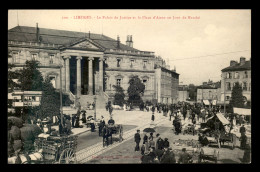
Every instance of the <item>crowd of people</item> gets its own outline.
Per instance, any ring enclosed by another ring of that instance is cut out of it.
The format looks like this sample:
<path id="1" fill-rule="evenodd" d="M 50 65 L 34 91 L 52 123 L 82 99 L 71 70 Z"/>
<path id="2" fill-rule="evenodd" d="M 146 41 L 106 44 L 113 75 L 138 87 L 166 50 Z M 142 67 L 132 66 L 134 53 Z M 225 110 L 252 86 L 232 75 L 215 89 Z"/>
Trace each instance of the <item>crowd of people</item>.
<path id="1" fill-rule="evenodd" d="M 136 144 L 135 149 L 136 153 L 140 151 L 142 156 L 141 159 L 141 163 L 145 164 L 148 163 L 163 163 L 161 164 L 168 163 L 181 163 L 185 164 L 191 162 L 192 156 L 188 153 L 187 153 L 185 148 L 183 149 L 181 155 L 180 153 L 179 158 L 177 161 L 175 155 L 171 148 L 169 143 L 168 138 L 161 138 L 160 134 L 159 133 L 154 137 L 152 131 L 149 135 L 149 137 L 145 132 L 142 144 L 141 149 L 139 145 L 141 141 L 140 130 L 137 130 L 137 132 L 134 137 Z"/>

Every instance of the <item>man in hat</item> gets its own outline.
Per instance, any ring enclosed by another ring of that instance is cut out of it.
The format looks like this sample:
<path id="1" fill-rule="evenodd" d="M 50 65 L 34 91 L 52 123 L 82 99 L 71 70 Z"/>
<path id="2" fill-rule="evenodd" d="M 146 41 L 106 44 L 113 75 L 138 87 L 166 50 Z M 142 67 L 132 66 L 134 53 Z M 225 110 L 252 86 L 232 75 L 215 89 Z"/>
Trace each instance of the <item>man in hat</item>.
<path id="1" fill-rule="evenodd" d="M 180 155 L 178 162 L 181 164 L 188 164 L 189 162 L 192 158 L 192 156 L 188 153 L 186 152 L 186 148 L 184 148 L 183 147 L 182 152 Z"/>
<path id="2" fill-rule="evenodd" d="M 110 116 L 110 120 L 108 122 L 109 125 L 114 125 L 115 123 L 115 122 L 112 117 L 113 116 Z"/>
<path id="3" fill-rule="evenodd" d="M 168 139 L 169 138 L 165 138 L 164 140 L 163 147 L 165 148 L 169 148 L 169 144 L 170 146 Z"/>
<path id="4" fill-rule="evenodd" d="M 99 136 L 102 136 L 102 130 L 105 125 L 105 121 L 103 116 L 101 116 L 101 118 L 99 126 Z"/>
<path id="5" fill-rule="evenodd" d="M 140 149 L 139 145 L 141 140 L 140 134 L 140 130 L 137 130 L 137 132 L 134 137 L 136 144 L 135 151 L 139 151 Z"/>
<path id="6" fill-rule="evenodd" d="M 163 164 L 176 163 L 175 154 L 169 150 L 171 149 L 169 148 L 164 148 L 165 150 L 161 158 L 161 161 L 159 161 Z"/>

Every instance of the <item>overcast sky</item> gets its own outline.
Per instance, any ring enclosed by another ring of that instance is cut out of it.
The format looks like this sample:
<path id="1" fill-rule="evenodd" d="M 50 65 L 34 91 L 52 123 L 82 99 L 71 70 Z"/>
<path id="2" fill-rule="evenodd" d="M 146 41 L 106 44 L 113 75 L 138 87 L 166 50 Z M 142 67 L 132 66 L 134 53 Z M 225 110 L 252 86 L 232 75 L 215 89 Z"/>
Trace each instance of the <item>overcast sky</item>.
<path id="1" fill-rule="evenodd" d="M 198 85 L 210 79 L 218 82 L 221 78 L 221 69 L 229 66 L 230 60 L 239 60 L 241 56 L 245 57 L 248 61 L 251 56 L 251 10 L 10 10 L 8 18 L 8 29 L 15 27 L 19 23 L 20 26 L 30 26 L 35 27 L 37 22 L 40 28 L 46 28 L 73 31 L 89 32 L 103 34 L 115 39 L 119 35 L 121 42 L 125 43 L 127 35 L 132 35 L 134 48 L 144 51 L 152 51 L 159 55 L 167 61 L 167 58 L 172 70 L 176 65 L 176 70 L 180 75 L 180 81 L 184 84 L 188 84 L 192 83 Z M 84 16 L 86 19 L 76 19 L 76 16 Z M 195 18 L 190 20 L 189 16 Z M 125 18 L 120 20 L 120 16 Z"/>

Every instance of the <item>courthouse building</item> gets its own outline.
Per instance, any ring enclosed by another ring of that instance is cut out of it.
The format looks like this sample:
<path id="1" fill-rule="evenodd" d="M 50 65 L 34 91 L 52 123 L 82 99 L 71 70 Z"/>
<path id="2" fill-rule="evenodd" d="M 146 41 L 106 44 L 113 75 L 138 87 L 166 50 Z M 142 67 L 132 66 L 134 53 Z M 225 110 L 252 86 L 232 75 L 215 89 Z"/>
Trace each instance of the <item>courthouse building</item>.
<path id="1" fill-rule="evenodd" d="M 137 75 L 145 85 L 145 91 L 143 96 L 143 100 L 147 100 L 166 103 L 172 103 L 177 101 L 178 95 L 179 74 L 174 70 L 170 70 L 163 59 L 159 56 L 155 56 L 153 52 L 143 51 L 133 48 L 133 40 L 131 35 L 127 36 L 126 44 L 122 44 L 118 36 L 116 40 L 102 34 L 99 34 L 59 30 L 39 28 L 37 23 L 36 27 L 18 26 L 8 30 L 8 48 L 10 56 L 7 62 L 15 64 L 16 68 L 22 68 L 27 60 L 35 59 L 41 63 L 39 69 L 42 73 L 43 77 L 49 77 L 53 85 L 56 89 L 62 88 L 63 92 L 69 94 L 72 99 L 78 99 L 82 105 L 87 101 L 92 102 L 95 94 L 99 103 L 103 105 L 109 98 L 113 98 L 115 91 L 112 85 L 120 85 L 125 91 L 127 96 L 128 81 L 132 76 Z M 62 82 L 62 87 L 60 84 L 60 78 Z M 59 67 L 61 65 L 61 73 Z"/>

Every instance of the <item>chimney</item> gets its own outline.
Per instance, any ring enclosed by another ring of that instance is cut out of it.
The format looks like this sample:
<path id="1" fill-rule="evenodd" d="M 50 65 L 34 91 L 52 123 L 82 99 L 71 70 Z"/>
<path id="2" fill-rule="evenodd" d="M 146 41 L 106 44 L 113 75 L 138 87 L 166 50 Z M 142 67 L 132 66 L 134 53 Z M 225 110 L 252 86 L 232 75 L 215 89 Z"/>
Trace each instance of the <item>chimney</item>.
<path id="1" fill-rule="evenodd" d="M 240 66 L 244 65 L 246 60 L 246 58 L 244 57 L 240 57 Z"/>
<path id="2" fill-rule="evenodd" d="M 130 35 L 127 35 L 126 45 L 129 46 L 130 46 Z"/>
<path id="3" fill-rule="evenodd" d="M 238 63 L 236 61 L 232 60 L 230 62 L 230 66 L 234 66 Z"/>
<path id="4" fill-rule="evenodd" d="M 133 46 L 132 35 L 130 35 L 130 41 L 128 42 L 130 42 L 129 46 L 133 48 Z"/>
<path id="5" fill-rule="evenodd" d="M 38 23 L 36 23 L 36 42 L 39 43 L 39 32 Z"/>
<path id="6" fill-rule="evenodd" d="M 117 48 L 120 48 L 120 39 L 118 35 L 117 38 Z"/>

